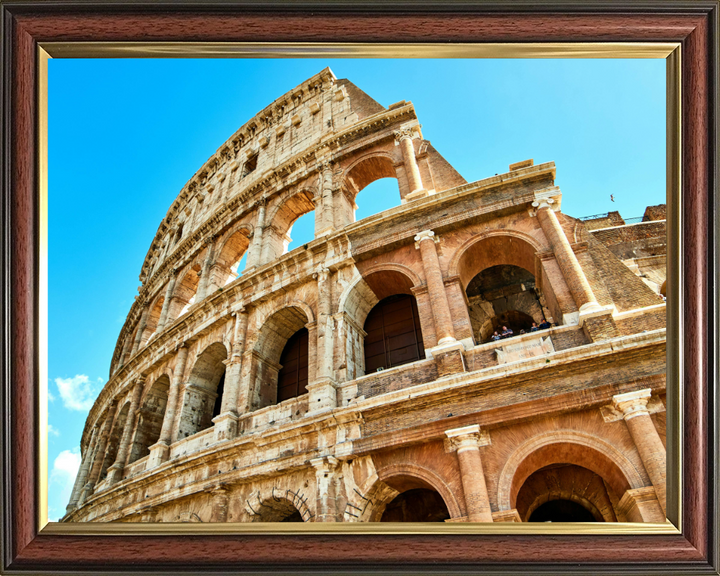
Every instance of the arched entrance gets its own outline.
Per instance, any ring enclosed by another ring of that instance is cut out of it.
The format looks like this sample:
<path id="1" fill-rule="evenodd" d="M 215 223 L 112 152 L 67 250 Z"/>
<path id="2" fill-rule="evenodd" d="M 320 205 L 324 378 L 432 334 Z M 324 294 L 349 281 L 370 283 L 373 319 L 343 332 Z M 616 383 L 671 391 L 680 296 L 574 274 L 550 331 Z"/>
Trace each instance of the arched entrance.
<path id="1" fill-rule="evenodd" d="M 383 299 L 375 305 L 368 315 L 364 325 L 365 335 L 365 372 L 370 373 L 417 361 L 424 357 L 424 348 L 417 306 L 414 296 L 405 294 L 397 294 Z"/>
<path id="2" fill-rule="evenodd" d="M 225 365 L 223 361 L 227 358 L 227 350 L 222 343 L 217 342 L 207 347 L 199 356 L 193 368 L 186 388 L 178 432 L 178 439 L 182 439 L 197 433 L 212 426 L 212 419 L 219 414 L 225 374 Z"/>
<path id="3" fill-rule="evenodd" d="M 129 464 L 149 455 L 149 447 L 156 443 L 159 439 L 167 402 L 170 380 L 167 375 L 162 375 L 154 382 L 144 398 L 139 415 L 134 438 L 131 445 L 127 462 Z"/>
<path id="4" fill-rule="evenodd" d="M 263 324 L 252 352 L 252 362 L 250 380 L 250 410 L 256 410 L 306 393 L 306 387 L 310 377 L 309 366 L 311 339 L 306 326 L 310 321 L 308 314 L 300 306 L 290 305 L 273 313 Z"/>
<path id="5" fill-rule="evenodd" d="M 617 520 L 607 486 L 601 476 L 584 467 L 571 464 L 559 464 L 544 467 L 530 475 L 519 490 L 516 503 L 516 508 L 522 520 L 530 522 L 612 522 Z"/>
<path id="6" fill-rule="evenodd" d="M 443 522 L 451 517 L 440 494 L 435 490 L 428 488 L 414 488 L 400 494 L 387 504 L 383 513 L 380 518 L 380 522 Z"/>

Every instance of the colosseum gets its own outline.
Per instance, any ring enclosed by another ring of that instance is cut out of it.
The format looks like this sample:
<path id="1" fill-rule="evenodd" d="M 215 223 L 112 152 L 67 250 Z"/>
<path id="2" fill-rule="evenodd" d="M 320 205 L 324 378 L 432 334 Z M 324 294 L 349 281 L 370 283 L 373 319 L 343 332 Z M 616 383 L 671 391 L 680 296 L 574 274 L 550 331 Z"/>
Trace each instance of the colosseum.
<path id="1" fill-rule="evenodd" d="M 141 269 L 141 286 L 118 338 L 108 380 L 88 416 L 81 442 L 82 460 L 64 522 L 526 522 L 530 521 L 665 522 L 666 493 L 665 406 L 665 205 L 647 207 L 641 222 L 625 222 L 617 212 L 580 219 L 563 214 L 554 163 L 517 162 L 506 173 L 468 183 L 424 137 L 412 102 L 400 101 L 385 108 L 350 82 L 325 69 L 264 108 L 226 141 L 181 190 L 157 230 Z M 376 179 L 396 178 L 400 197 L 396 207 L 355 222 L 356 195 Z M 288 252 L 292 223 L 314 210 L 315 239 Z"/>

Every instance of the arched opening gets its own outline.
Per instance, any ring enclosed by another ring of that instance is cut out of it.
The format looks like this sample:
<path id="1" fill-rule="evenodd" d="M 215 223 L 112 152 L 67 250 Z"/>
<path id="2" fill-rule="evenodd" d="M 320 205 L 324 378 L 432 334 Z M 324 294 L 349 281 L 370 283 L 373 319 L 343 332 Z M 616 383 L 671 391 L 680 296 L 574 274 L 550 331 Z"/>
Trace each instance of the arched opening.
<path id="1" fill-rule="evenodd" d="M 565 499 L 556 499 L 547 502 L 538 507 L 532 514 L 527 522 L 595 522 L 596 520 L 592 513 L 588 509 L 574 501 Z"/>
<path id="2" fill-rule="evenodd" d="M 161 315 L 164 302 L 165 299 L 163 294 L 160 294 L 155 300 L 151 306 L 150 311 L 148 314 L 146 324 L 140 342 L 140 349 L 150 340 L 157 330 L 159 320 Z"/>
<path id="3" fill-rule="evenodd" d="M 610 495 L 611 490 L 600 475 L 584 467 L 572 464 L 554 464 L 542 468 L 536 471 L 527 478 L 518 492 L 516 507 L 522 520 L 530 522 L 600 522 L 617 520 Z"/>
<path id="4" fill-rule="evenodd" d="M 315 210 L 311 210 L 296 219 L 290 226 L 286 234 L 286 243 L 283 254 L 296 248 L 312 241 L 315 237 L 315 229 L 316 215 Z"/>
<path id="5" fill-rule="evenodd" d="M 281 354 L 280 361 L 281 368 L 278 374 L 278 384 L 277 403 L 307 393 L 308 375 L 308 332 L 307 328 L 302 328 L 292 335 L 288 340 Z"/>
<path id="6" fill-rule="evenodd" d="M 228 284 L 235 280 L 241 273 L 244 267 L 244 262 L 249 245 L 249 231 L 242 227 L 227 238 L 220 249 L 210 270 L 210 277 L 207 288 L 207 296 L 211 296 Z"/>
<path id="7" fill-rule="evenodd" d="M 536 290 L 535 276 L 525 269 L 518 266 L 502 264 L 483 269 L 471 279 L 466 289 L 469 306 L 469 314 L 473 333 L 478 342 L 490 341 L 495 332 L 501 335 L 505 326 L 516 335 L 531 331 L 533 321 L 538 325 L 545 319 L 543 307 Z"/>
<path id="8" fill-rule="evenodd" d="M 214 343 L 208 347 L 199 355 L 190 375 L 185 391 L 184 400 L 178 431 L 178 439 L 182 439 L 211 427 L 214 416 L 218 415 L 221 399 L 225 373 L 225 365 L 223 361 L 227 358 L 227 351 L 223 343 Z"/>
<path id="9" fill-rule="evenodd" d="M 182 239 L 183 231 L 183 224 L 180 224 L 177 229 L 172 242 L 171 247 L 176 245 Z"/>
<path id="10" fill-rule="evenodd" d="M 397 175 L 393 162 L 388 156 L 378 155 L 364 158 L 352 166 L 345 176 L 343 184 L 344 193 L 341 199 L 341 210 L 344 222 L 353 222 L 384 210 L 399 205 L 400 193 Z M 358 194 L 372 185 L 363 195 L 363 207 L 359 207 L 356 203 Z"/>
<path id="11" fill-rule="evenodd" d="M 315 211 L 315 207 L 313 194 L 307 190 L 303 190 L 284 200 L 270 219 L 270 225 L 263 228 L 263 262 L 269 262 L 287 252 L 292 239 L 290 235 L 291 229 L 302 216 L 311 212 Z M 300 223 L 302 228 L 309 228 L 308 218 Z M 312 236 L 305 241 L 314 239 L 314 226 Z"/>
<path id="12" fill-rule="evenodd" d="M 451 517 L 448 509 L 440 494 L 431 488 L 414 488 L 401 493 L 386 505 L 379 522 L 443 522 Z"/>
<path id="13" fill-rule="evenodd" d="M 200 264 L 196 263 L 187 269 L 181 278 L 176 282 L 170 304 L 168 314 L 169 318 L 175 319 L 185 314 L 195 301 L 198 286 L 200 277 L 199 273 L 201 269 Z"/>
<path id="14" fill-rule="evenodd" d="M 257 504 L 251 503 L 251 507 L 255 513 L 252 519 L 253 522 L 304 522 L 303 514 L 295 507 L 291 501 L 284 497 L 273 497 L 261 502 L 258 501 Z"/>
<path id="15" fill-rule="evenodd" d="M 127 463 L 129 464 L 149 455 L 149 447 L 156 443 L 159 439 L 166 407 L 170 380 L 167 375 L 161 375 L 153 384 L 145 396 L 139 414 L 134 438 L 129 451 Z"/>
<path id="16" fill-rule="evenodd" d="M 384 177 L 376 180 L 367 185 L 355 199 L 357 207 L 354 212 L 354 220 L 359 220 L 398 206 L 400 196 L 398 182 L 395 177 Z"/>
<path id="17" fill-rule="evenodd" d="M 305 393 L 309 376 L 309 355 L 310 341 L 306 327 L 309 321 L 308 317 L 302 309 L 296 306 L 289 306 L 274 313 L 265 322 L 260 330 L 253 352 L 253 360 L 250 381 L 250 410 L 256 410 Z"/>
<path id="18" fill-rule="evenodd" d="M 99 480 L 103 480 L 107 475 L 107 470 L 115 461 L 119 447 L 120 442 L 128 415 L 130 405 L 128 401 L 122 408 L 116 417 L 107 441 L 105 455 L 101 469 Z"/>
<path id="19" fill-rule="evenodd" d="M 370 373 L 417 361 L 424 357 L 424 348 L 417 306 L 414 296 L 406 294 L 396 294 L 383 299 L 375 305 L 369 313 L 365 321 L 364 328 L 366 334 L 364 342 L 365 373 Z"/>

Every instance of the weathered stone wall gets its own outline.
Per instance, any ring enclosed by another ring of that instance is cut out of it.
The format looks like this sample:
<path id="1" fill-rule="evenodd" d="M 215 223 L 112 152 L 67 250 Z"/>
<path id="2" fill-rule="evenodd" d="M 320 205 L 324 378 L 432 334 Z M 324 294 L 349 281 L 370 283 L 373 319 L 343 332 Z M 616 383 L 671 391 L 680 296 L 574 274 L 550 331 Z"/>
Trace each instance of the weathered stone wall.
<path id="1" fill-rule="evenodd" d="M 109 380 L 89 414 L 81 444 L 82 463 L 65 520 L 171 522 L 379 521 L 398 496 L 413 490 L 432 491 L 449 521 L 525 521 L 537 505 L 545 466 L 563 465 L 554 477 L 559 483 L 584 478 L 591 486 L 607 486 L 602 497 L 584 493 L 574 499 L 603 520 L 660 521 L 664 510 L 665 376 L 664 303 L 612 251 L 615 235 L 562 214 L 553 164 L 516 163 L 508 173 L 468 184 L 423 137 L 412 104 L 403 101 L 384 108 L 348 81 L 338 80 L 327 69 L 277 100 L 236 132 L 184 187 L 159 228 L 142 269 L 140 291 L 118 340 Z M 423 353 L 419 361 L 365 374 L 365 320 L 384 297 L 410 295 L 417 303 Z M 307 392 L 277 403 L 281 356 L 289 338 L 307 328 Z M 399 206 L 354 223 L 355 196 L 370 182 L 386 176 L 398 178 Z M 553 320 L 554 328 L 486 344 L 487 325 L 509 312 Z M 480 273 L 496 266 L 519 268 L 530 289 L 505 285 L 476 294 L 468 287 Z M 315 240 L 287 253 L 288 233 L 297 216 L 315 210 Z M 245 254 L 248 262 L 244 272 L 235 267 Z"/>

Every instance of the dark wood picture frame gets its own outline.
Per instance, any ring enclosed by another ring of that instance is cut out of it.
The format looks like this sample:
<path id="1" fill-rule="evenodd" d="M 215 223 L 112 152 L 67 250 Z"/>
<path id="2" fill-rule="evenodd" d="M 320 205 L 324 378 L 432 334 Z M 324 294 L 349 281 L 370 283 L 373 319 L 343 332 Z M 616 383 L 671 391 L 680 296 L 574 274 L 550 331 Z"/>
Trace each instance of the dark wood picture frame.
<path id="1" fill-rule="evenodd" d="M 85 2 L 81 0 L 29 1 L 2 0 L 0 115 L 2 158 L 0 165 L 2 236 L 2 346 L 0 350 L 2 371 L 2 572 L 7 573 L 213 572 L 340 573 L 589 573 L 718 574 L 718 487 L 717 324 L 718 48 L 718 1 L 680 0 L 642 2 L 468 3 L 352 3 L 298 4 L 287 2 Z M 684 429 L 682 440 L 682 531 L 678 534 L 589 536 L 577 534 L 541 535 L 414 534 L 284 534 L 92 535 L 44 533 L 38 527 L 37 403 L 39 371 L 38 328 L 38 251 L 39 205 L 37 192 L 38 100 L 38 51 L 41 43 L 82 41 L 203 42 L 432 42 L 436 43 L 537 42 L 677 42 L 681 44 L 681 142 L 682 165 L 680 234 L 682 239 L 681 307 L 684 313 L 681 373 L 683 392 L 680 405 Z"/>

